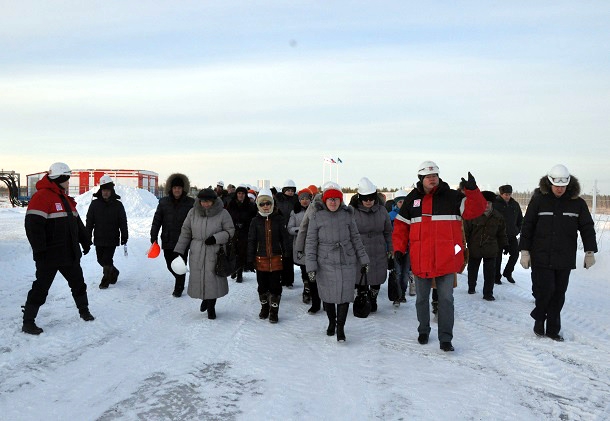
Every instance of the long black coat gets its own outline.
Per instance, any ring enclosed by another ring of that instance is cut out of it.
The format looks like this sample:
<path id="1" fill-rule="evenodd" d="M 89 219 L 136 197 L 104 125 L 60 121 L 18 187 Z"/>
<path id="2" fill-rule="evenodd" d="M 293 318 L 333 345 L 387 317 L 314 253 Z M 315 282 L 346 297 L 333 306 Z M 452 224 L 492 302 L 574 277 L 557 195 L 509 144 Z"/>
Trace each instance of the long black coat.
<path id="1" fill-rule="evenodd" d="M 296 204 L 299 203 L 297 195 L 292 196 L 288 196 L 283 193 L 277 193 L 275 196 L 275 201 L 274 205 L 278 210 L 283 222 L 284 227 L 287 228 L 289 221 L 291 212 L 292 212 Z M 293 245 L 291 240 L 288 249 L 292 250 Z"/>
<path id="2" fill-rule="evenodd" d="M 252 219 L 257 215 L 257 206 L 248 200 L 247 196 L 243 202 L 238 201 L 235 195 L 234 195 L 227 205 L 227 210 L 231 216 L 235 227 L 235 234 L 238 258 L 238 265 L 241 266 L 245 265 L 246 261 L 248 244 L 248 237 L 249 229 Z"/>
<path id="3" fill-rule="evenodd" d="M 161 230 L 161 248 L 173 250 L 180 236 L 182 225 L 188 213 L 194 205 L 195 200 L 186 195 L 190 188 L 189 180 L 185 175 L 177 173 L 169 176 L 166 183 L 168 196 L 161 198 L 154 215 L 150 233 L 151 237 L 151 241 L 157 241 L 159 234 Z M 177 201 L 173 196 L 171 192 L 171 180 L 176 177 L 181 177 L 184 183 L 184 191 L 181 197 Z"/>
<path id="4" fill-rule="evenodd" d="M 594 222 L 585 201 L 580 196 L 580 185 L 576 177 L 572 176 L 564 194 L 558 198 L 553 194 L 549 179 L 545 176 L 540 180 L 539 187 L 534 192 L 525 213 L 521 234 L 519 248 L 530 252 L 532 266 L 554 269 L 576 269 L 577 236 L 579 230 L 585 251 L 597 252 L 596 237 L 594 227 Z"/>
<path id="5" fill-rule="evenodd" d="M 104 200 L 101 195 L 101 189 L 94 195 L 95 199 L 90 204 L 86 217 L 86 227 L 89 235 L 94 237 L 93 244 L 96 246 L 109 247 L 118 246 L 121 242 L 126 243 L 128 239 L 128 227 L 126 213 L 123 204 L 119 201 L 120 197 L 112 189 L 112 193 L 108 201 Z"/>
<path id="6" fill-rule="evenodd" d="M 520 205 L 511 197 L 508 203 L 499 195 L 493 203 L 493 208 L 499 212 L 504 218 L 506 229 L 506 235 L 509 237 L 515 237 L 520 233 L 523 220 L 523 214 Z"/>

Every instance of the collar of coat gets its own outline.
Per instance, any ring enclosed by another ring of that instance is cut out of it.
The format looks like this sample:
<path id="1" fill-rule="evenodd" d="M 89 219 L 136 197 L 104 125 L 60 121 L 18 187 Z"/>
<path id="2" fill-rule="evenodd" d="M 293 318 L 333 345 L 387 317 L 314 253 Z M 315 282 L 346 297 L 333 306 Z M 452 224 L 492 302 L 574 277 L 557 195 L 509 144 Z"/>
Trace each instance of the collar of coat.
<path id="1" fill-rule="evenodd" d="M 347 206 L 344 202 L 341 202 L 341 204 L 339 207 L 336 212 L 343 211 L 345 211 L 352 215 L 354 214 L 354 210 L 351 206 Z M 315 210 L 317 211 L 324 210 L 328 210 L 327 206 L 322 202 L 314 202 Z"/>
<path id="2" fill-rule="evenodd" d="M 208 209 L 203 208 L 200 203 L 200 200 L 195 200 L 194 207 L 199 214 L 204 217 L 211 217 L 216 215 L 220 213 L 224 208 L 223 202 L 220 198 L 216 198 L 214 204 Z"/>

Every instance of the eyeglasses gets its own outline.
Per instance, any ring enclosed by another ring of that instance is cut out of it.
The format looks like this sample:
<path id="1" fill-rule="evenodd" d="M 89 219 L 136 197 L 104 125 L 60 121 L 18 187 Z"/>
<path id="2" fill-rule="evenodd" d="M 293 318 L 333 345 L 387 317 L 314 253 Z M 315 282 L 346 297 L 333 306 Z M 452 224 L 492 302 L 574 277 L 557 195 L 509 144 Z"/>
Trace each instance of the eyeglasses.
<path id="1" fill-rule="evenodd" d="M 550 177 L 552 182 L 555 183 L 568 183 L 570 178 L 571 177 Z"/>
<path id="2" fill-rule="evenodd" d="M 272 204 L 272 202 L 268 201 L 263 202 L 259 203 L 259 206 L 264 207 L 273 205 Z"/>
<path id="3" fill-rule="evenodd" d="M 341 200 L 340 198 L 328 198 L 325 200 L 333 202 L 337 202 Z"/>

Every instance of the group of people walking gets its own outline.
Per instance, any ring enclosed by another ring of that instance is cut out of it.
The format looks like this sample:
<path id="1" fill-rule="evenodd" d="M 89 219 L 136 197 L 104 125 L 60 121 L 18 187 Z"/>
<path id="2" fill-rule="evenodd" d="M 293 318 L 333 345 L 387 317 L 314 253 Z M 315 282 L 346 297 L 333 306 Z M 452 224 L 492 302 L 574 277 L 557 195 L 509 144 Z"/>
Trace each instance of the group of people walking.
<path id="1" fill-rule="evenodd" d="M 298 191 L 293 180 L 286 180 L 280 191 L 262 188 L 251 201 L 252 191 L 242 184 L 227 194 L 221 187 L 202 189 L 195 198 L 189 197 L 190 183 L 185 174 L 173 173 L 166 182 L 166 196 L 160 199 L 150 229 L 151 245 L 160 241 L 167 267 L 174 279 L 173 297 L 181 297 L 186 284 L 186 262 L 190 267 L 187 295 L 201 300 L 200 309 L 211 319 L 216 319 L 215 301 L 229 293 L 228 279 L 215 271 L 218 249 L 233 241 L 237 255 L 237 265 L 231 277 L 240 283 L 246 270 L 256 272 L 259 318 L 277 324 L 283 287 L 293 287 L 295 263 L 301 270 L 304 303 L 311 304 L 309 313 L 315 314 L 323 307 L 328 319 L 326 334 L 345 342 L 345 325 L 349 308 L 357 292 L 367 294 L 375 313 L 379 291 L 392 267 L 396 270 L 402 294 L 395 305 L 405 300 L 412 272 L 420 344 L 428 344 L 430 332 L 430 293 L 434 290 L 438 307 L 438 338 L 442 351 L 453 351 L 454 302 L 452 293 L 459 273 L 468 265 L 468 293 L 475 294 L 479 266 L 483 261 L 483 298 L 493 302 L 493 284 L 500 283 L 502 276 L 514 283 L 512 274 L 520 250 L 522 267 L 532 269 L 532 290 L 537 304 L 531 315 L 535 320 L 534 333 L 562 341 L 560 315 L 571 269 L 575 268 L 576 238 L 579 231 L 585 248 L 585 268 L 593 266 L 597 249 L 593 222 L 576 180 L 562 164 L 554 167 L 540 181 L 523 218 L 519 205 L 511 197 L 511 185 L 500 186 L 499 193 L 480 191 L 472 174 L 463 179 L 459 189 L 453 189 L 439 177 L 440 169 L 433 161 L 424 161 L 417 169 L 418 180 L 411 192 L 397 191 L 390 213 L 375 185 L 366 176 L 359 181 L 357 193 L 347 205 L 340 185 L 328 181 L 319 192 L 314 184 Z M 34 321 L 58 270 L 66 277 L 82 319 L 92 321 L 80 261 L 94 243 L 103 275 L 99 288 L 105 289 L 117 281 L 119 272 L 113 264 L 114 249 L 128 240 L 127 217 L 110 178 L 103 178 L 88 211 L 86 225 L 80 220 L 74 200 L 66 194 L 71 170 L 66 164 L 56 162 L 39 182 L 26 214 L 25 225 L 36 263 L 36 277 L 24 306 L 23 331 L 34 335 L 43 332 Z M 503 253 L 511 255 L 501 275 Z"/>

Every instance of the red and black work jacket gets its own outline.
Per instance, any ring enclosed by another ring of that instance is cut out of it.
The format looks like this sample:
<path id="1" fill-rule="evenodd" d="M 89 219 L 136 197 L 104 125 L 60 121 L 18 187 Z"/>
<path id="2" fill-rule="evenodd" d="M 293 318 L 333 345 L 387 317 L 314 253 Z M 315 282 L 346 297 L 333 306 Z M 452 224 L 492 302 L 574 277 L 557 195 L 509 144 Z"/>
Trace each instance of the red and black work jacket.
<path id="1" fill-rule="evenodd" d="M 91 240 L 82 221 L 79 217 L 74 199 L 66 194 L 57 184 L 53 182 L 46 175 L 36 183 L 37 192 L 32 196 L 27 209 L 25 219 L 25 226 L 26 234 L 33 251 L 34 259 L 39 263 L 58 267 L 72 264 L 82 256 L 79 242 L 85 248 L 90 248 Z"/>
<path id="2" fill-rule="evenodd" d="M 399 213 L 394 220 L 394 227 L 392 239 L 394 251 L 400 251 L 404 253 L 409 248 L 412 270 L 415 275 L 421 278 L 433 278 L 461 271 L 464 261 L 464 247 L 462 229 L 462 219 L 473 219 L 483 214 L 487 203 L 479 189 L 465 191 L 465 195 L 456 190 L 450 189 L 447 183 L 439 179 L 439 185 L 426 195 L 420 181 L 416 188 L 410 192 L 405 199 Z"/>

